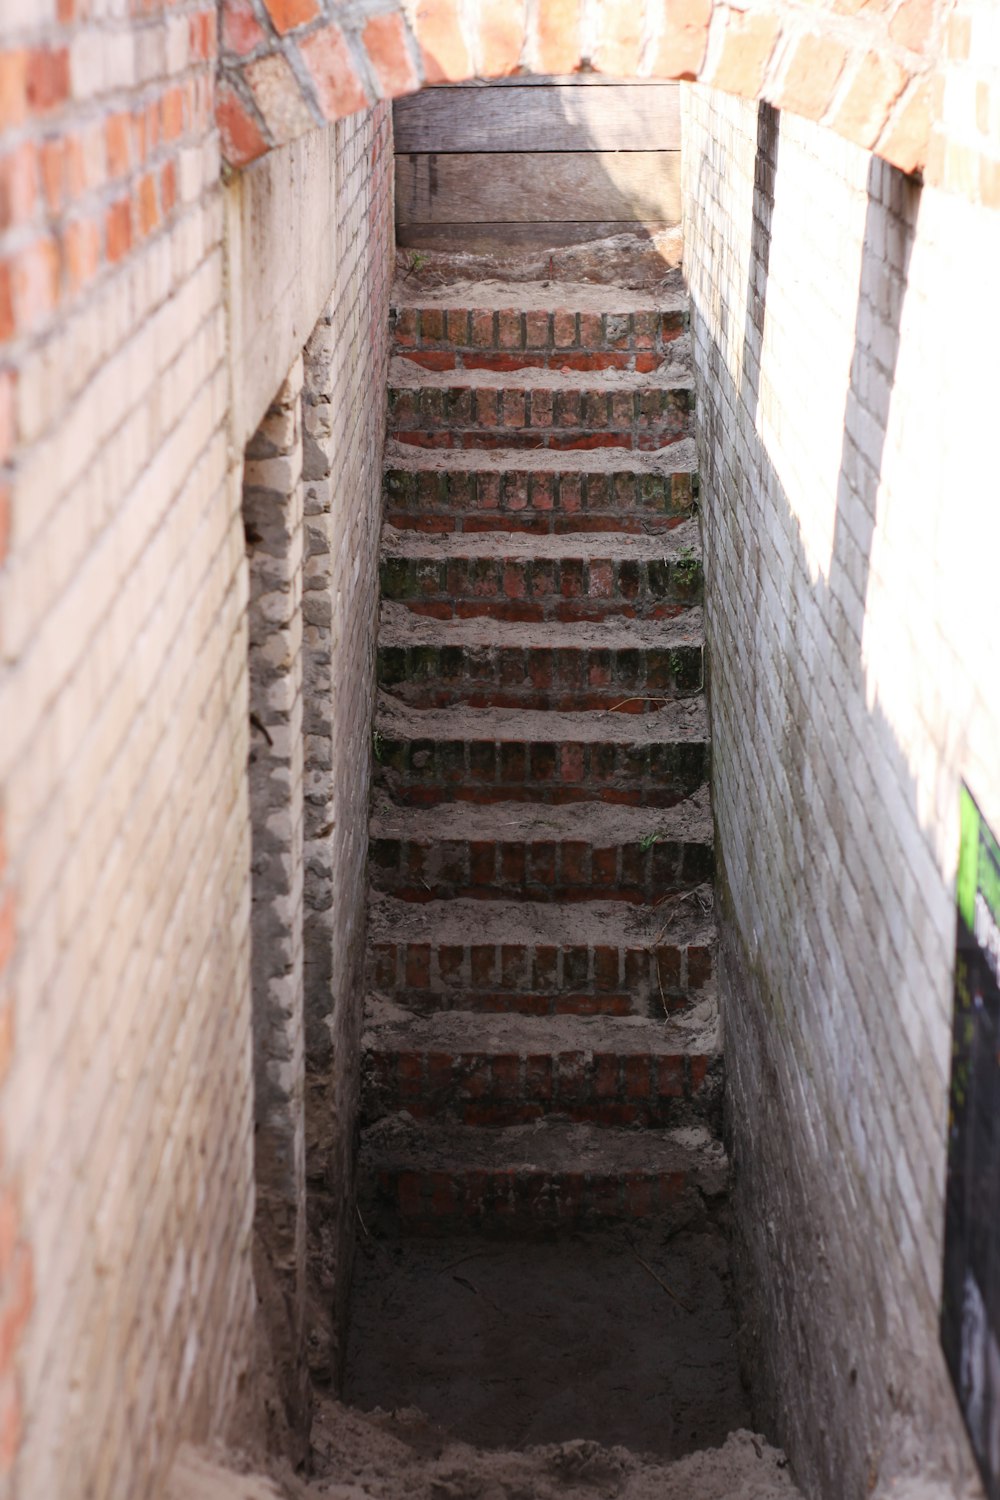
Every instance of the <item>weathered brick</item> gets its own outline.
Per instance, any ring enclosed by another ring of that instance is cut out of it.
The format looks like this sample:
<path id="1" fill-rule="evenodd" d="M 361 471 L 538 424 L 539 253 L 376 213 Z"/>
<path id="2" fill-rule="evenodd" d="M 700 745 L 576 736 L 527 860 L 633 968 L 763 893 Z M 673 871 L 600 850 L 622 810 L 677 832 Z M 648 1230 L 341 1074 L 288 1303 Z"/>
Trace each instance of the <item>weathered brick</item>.
<path id="1" fill-rule="evenodd" d="M 464 40 L 460 23 L 457 0 L 418 0 L 414 15 L 414 28 L 421 51 L 425 81 L 430 84 L 461 80 L 472 76 L 472 63 Z"/>
<path id="2" fill-rule="evenodd" d="M 419 79 L 407 46 L 407 29 L 402 16 L 397 14 L 385 14 L 372 17 L 367 23 L 362 33 L 362 40 L 379 83 L 383 97 L 393 98 L 415 90 L 419 85 Z"/>
<path id="3" fill-rule="evenodd" d="M 618 77 L 627 77 L 637 72 L 642 40 L 642 12 L 628 0 L 605 0 L 600 9 L 598 37 L 593 60 L 599 70 Z"/>
<path id="4" fill-rule="evenodd" d="M 798 39 L 779 86 L 775 102 L 781 108 L 791 110 L 810 119 L 818 119 L 826 112 L 847 57 L 846 49 L 828 37 L 806 33 Z"/>
<path id="5" fill-rule="evenodd" d="M 912 172 L 926 163 L 933 124 L 940 107 L 941 93 L 940 81 L 931 79 L 912 84 L 894 110 L 886 127 L 876 144 L 879 155 L 904 172 Z"/>
<path id="6" fill-rule="evenodd" d="M 730 11 L 727 19 L 721 54 L 706 81 L 723 90 L 748 98 L 756 98 L 761 91 L 768 66 L 781 30 L 781 22 L 776 14 Z"/>
<path id="7" fill-rule="evenodd" d="M 364 108 L 368 102 L 362 82 L 358 75 L 343 32 L 334 22 L 328 22 L 325 26 L 305 36 L 298 45 L 312 81 L 318 106 L 326 120 L 336 120 Z"/>
<path id="8" fill-rule="evenodd" d="M 264 0 L 264 5 L 273 26 L 279 34 L 284 34 L 314 20 L 320 13 L 317 0 Z"/>
<path id="9" fill-rule="evenodd" d="M 480 0 L 478 15 L 478 69 L 482 76 L 491 78 L 505 76 L 516 71 L 519 65 L 525 34 L 526 0 Z"/>
<path id="10" fill-rule="evenodd" d="M 576 72 L 580 61 L 580 28 L 581 0 L 547 0 L 547 4 L 537 7 L 535 23 L 536 33 L 534 44 L 537 71 L 558 76 Z"/>
<path id="11" fill-rule="evenodd" d="M 227 161 L 236 166 L 241 166 L 257 158 L 267 150 L 267 143 L 258 124 L 235 91 L 224 85 L 220 85 L 216 108 L 216 116 L 221 134 L 224 154 Z"/>
<path id="12" fill-rule="evenodd" d="M 859 63 L 847 93 L 840 104 L 833 122 L 834 128 L 841 134 L 861 145 L 870 147 L 878 137 L 884 126 L 889 110 L 903 89 L 906 80 L 903 70 L 890 58 L 884 58 L 875 53 L 868 53 Z"/>
<path id="13" fill-rule="evenodd" d="M 687 79 L 697 77 L 704 61 L 712 12 L 711 0 L 664 0 L 662 8 L 662 28 L 651 70 L 653 76 Z"/>

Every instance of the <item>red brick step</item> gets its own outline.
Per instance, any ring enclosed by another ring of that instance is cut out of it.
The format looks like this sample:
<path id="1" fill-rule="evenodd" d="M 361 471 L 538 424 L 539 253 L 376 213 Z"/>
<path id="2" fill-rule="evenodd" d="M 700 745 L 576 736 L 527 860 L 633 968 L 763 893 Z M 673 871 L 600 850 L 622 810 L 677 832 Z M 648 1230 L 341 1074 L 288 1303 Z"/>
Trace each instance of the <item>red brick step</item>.
<path id="1" fill-rule="evenodd" d="M 561 279 L 557 286 L 533 281 L 466 280 L 435 287 L 421 286 L 404 274 L 393 287 L 391 316 L 394 351 L 414 357 L 444 355 L 475 369 L 475 361 L 497 356 L 545 367 L 602 354 L 635 361 L 639 371 L 651 371 L 678 340 L 687 338 L 688 300 L 679 276 L 654 292 Z"/>
<path id="2" fill-rule="evenodd" d="M 376 997 L 369 1001 L 363 1044 L 362 1114 L 367 1123 L 404 1109 L 417 1120 L 450 1121 L 467 1125 L 504 1126 L 525 1123 L 553 1115 L 604 1126 L 640 1125 L 655 1128 L 716 1119 L 720 1107 L 718 1027 L 714 1002 L 709 1001 L 693 1015 L 669 1024 L 639 1019 L 497 1016 L 450 1016 L 412 1017 Z"/>
<path id="3" fill-rule="evenodd" d="M 424 287 L 404 276 L 396 286 L 385 495 L 369 909 L 361 1177 L 364 1220 L 384 1232 L 537 1234 L 630 1218 L 703 1225 L 725 1194 L 727 1166 L 717 1138 L 721 1070 L 713 973 L 712 862 L 691 360 L 683 285 L 676 275 L 651 292 L 604 285 L 476 282 Z"/>
<path id="4" fill-rule="evenodd" d="M 682 298 L 675 296 L 661 306 L 642 305 L 642 299 L 631 299 L 634 305 L 626 307 L 627 293 L 611 297 L 611 310 L 602 307 L 593 287 L 581 289 L 574 299 L 585 307 L 573 306 L 573 289 L 561 288 L 562 304 L 554 309 L 510 305 L 519 289 L 509 288 L 505 305 L 461 306 L 459 290 L 449 290 L 446 299 L 434 303 L 426 295 L 418 305 L 397 305 L 393 310 L 393 352 L 433 370 L 517 369 L 536 368 L 567 370 L 619 369 L 651 374 L 673 358 L 675 343 L 686 336 L 688 317 Z"/>
<path id="5" fill-rule="evenodd" d="M 366 1225 L 384 1233 L 450 1234 L 465 1228 L 486 1234 L 534 1235 L 628 1220 L 655 1219 L 666 1230 L 703 1228 L 724 1200 L 728 1170 L 724 1147 L 707 1129 L 693 1126 L 654 1132 L 602 1128 L 552 1119 L 493 1131 L 473 1127 L 420 1125 L 401 1116 L 388 1116 L 363 1132 L 359 1165 L 360 1207 Z"/>
<path id="6" fill-rule="evenodd" d="M 391 363 L 388 411 L 389 432 L 398 442 L 425 448 L 454 448 L 588 450 L 608 448 L 647 451 L 660 449 L 693 435 L 692 416 L 695 398 L 686 369 L 649 376 L 611 370 L 583 377 L 542 370 L 528 370 L 512 375 L 487 371 L 464 372 L 459 384 L 453 372 L 426 371 L 398 357 Z"/>
<path id="7" fill-rule="evenodd" d="M 439 621 L 412 615 L 405 607 L 388 600 L 382 604 L 377 667 L 377 682 L 401 702 L 427 708 L 463 703 L 473 707 L 514 707 L 556 710 L 608 709 L 631 713 L 651 712 L 671 699 L 697 692 L 702 688 L 703 646 L 700 608 L 692 607 L 679 619 L 663 621 L 622 621 L 538 624 L 480 619 Z"/>
<path id="8" fill-rule="evenodd" d="M 660 1019 L 695 1005 L 714 992 L 714 932 L 710 888 L 703 888 L 651 908 L 597 900 L 583 904 L 497 902 L 457 900 L 417 904 L 374 892 L 369 904 L 368 988 L 395 999 L 410 1011 L 427 1014 L 440 1010 L 537 1015 L 634 1015 Z"/>
<path id="9" fill-rule="evenodd" d="M 686 801 L 659 811 L 600 803 L 575 804 L 537 808 L 521 803 L 472 804 L 460 802 L 427 809 L 399 808 L 383 795 L 376 799 L 370 826 L 370 869 L 373 887 L 403 900 L 419 902 L 460 898 L 554 902 L 600 900 L 650 904 L 710 881 L 713 873 L 713 834 L 706 787 Z"/>
<path id="10" fill-rule="evenodd" d="M 672 529 L 691 515 L 697 486 L 693 442 L 685 439 L 663 453 L 620 453 L 615 450 L 559 453 L 548 451 L 494 453 L 445 449 L 420 454 L 406 445 L 389 443 L 384 486 L 387 523 L 397 529 L 430 533 L 503 531 L 535 535 L 613 532 L 619 536 Z"/>
<path id="11" fill-rule="evenodd" d="M 707 718 L 702 698 L 677 699 L 647 714 L 549 713 L 537 710 L 456 708 L 423 710 L 395 703 L 387 694 L 380 694 L 375 723 L 375 780 L 399 806 L 431 806 L 458 801 L 485 803 L 516 800 L 545 805 L 598 801 L 652 808 L 668 807 L 697 791 L 708 776 Z"/>
<path id="12" fill-rule="evenodd" d="M 382 598 L 403 602 L 411 612 L 441 619 L 487 616 L 495 619 L 572 621 L 611 618 L 672 619 L 701 599 L 702 583 L 699 534 L 695 521 L 687 521 L 663 537 L 578 534 L 574 537 L 453 534 L 429 537 L 387 527 L 383 531 L 381 570 Z"/>

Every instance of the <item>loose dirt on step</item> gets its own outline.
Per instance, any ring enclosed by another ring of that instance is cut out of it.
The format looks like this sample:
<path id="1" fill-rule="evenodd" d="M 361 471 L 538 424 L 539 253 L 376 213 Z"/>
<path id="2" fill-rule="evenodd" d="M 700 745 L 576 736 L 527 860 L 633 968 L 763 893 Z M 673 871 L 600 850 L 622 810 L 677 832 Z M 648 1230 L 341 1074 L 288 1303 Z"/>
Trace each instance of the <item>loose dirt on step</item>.
<path id="1" fill-rule="evenodd" d="M 531 449 L 418 449 L 389 437 L 386 446 L 386 465 L 392 469 L 425 472 L 464 471 L 510 473 L 522 471 L 595 474 L 620 472 L 661 475 L 692 473 L 696 468 L 696 445 L 692 438 L 682 438 L 665 449 L 644 450 L 598 449 L 577 450 Z"/>
<path id="2" fill-rule="evenodd" d="M 295 1475 L 283 1462 L 217 1449 L 207 1453 L 184 1446 L 177 1455 L 164 1500 L 802 1500 L 783 1454 L 747 1429 L 731 1433 L 722 1445 L 669 1464 L 646 1456 L 580 1439 L 516 1451 L 481 1451 L 451 1439 L 413 1408 L 365 1415 L 330 1401 L 319 1405 L 313 1429 L 314 1476 L 309 1482 Z M 960 1486 L 930 1475 L 886 1476 L 877 1486 L 872 1500 L 973 1500 L 980 1491 L 974 1481 Z"/>
<path id="3" fill-rule="evenodd" d="M 451 283 L 494 279 L 505 282 L 560 281 L 609 285 L 638 291 L 673 290 L 681 281 L 682 233 L 679 227 L 654 234 L 624 234 L 573 246 L 557 247 L 542 251 L 512 250 L 509 254 L 432 251 L 396 250 L 397 276 L 411 286 L 423 288 L 441 287 Z"/>
<path id="4" fill-rule="evenodd" d="M 703 1451 L 669 1466 L 618 1447 L 610 1448 L 581 1439 L 519 1451 L 486 1452 L 445 1439 L 420 1412 L 408 1410 L 366 1419 L 332 1406 L 321 1411 L 313 1433 L 317 1458 L 339 1482 L 316 1482 L 315 1494 L 330 1500 L 404 1500 L 515 1500 L 801 1500 L 779 1453 L 748 1432 L 736 1432 L 719 1449 Z"/>
<path id="5" fill-rule="evenodd" d="M 182 1451 L 168 1489 L 168 1500 L 801 1500 L 782 1454 L 748 1431 L 736 1431 L 718 1448 L 705 1450 L 671 1464 L 581 1439 L 519 1451 L 482 1451 L 449 1439 L 420 1412 L 411 1408 L 367 1416 L 331 1402 L 319 1409 L 314 1426 L 315 1477 L 307 1483 L 279 1466 L 268 1465 L 272 1478 L 253 1475 L 239 1456 Z"/>

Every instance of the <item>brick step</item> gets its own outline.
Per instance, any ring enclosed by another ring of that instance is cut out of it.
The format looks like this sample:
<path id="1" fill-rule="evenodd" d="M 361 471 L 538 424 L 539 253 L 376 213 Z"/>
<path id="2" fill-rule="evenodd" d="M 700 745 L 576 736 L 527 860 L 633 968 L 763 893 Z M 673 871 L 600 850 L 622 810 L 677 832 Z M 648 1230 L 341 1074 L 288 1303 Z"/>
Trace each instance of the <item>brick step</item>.
<path id="1" fill-rule="evenodd" d="M 533 535 L 614 532 L 620 534 L 670 530 L 691 516 L 697 488 L 693 442 L 688 439 L 671 446 L 666 455 L 632 453 L 626 458 L 608 451 L 557 453 L 546 451 L 494 453 L 443 449 L 419 455 L 405 445 L 389 443 L 384 485 L 386 523 L 397 529 L 428 533 L 521 532 Z"/>
<path id="2" fill-rule="evenodd" d="M 650 908 L 617 902 L 531 903 L 458 900 L 413 904 L 373 891 L 369 905 L 368 987 L 420 1014 L 446 1010 L 533 1015 L 632 1015 L 660 1019 L 690 1008 L 714 992 L 714 926 L 710 886 Z"/>
<path id="3" fill-rule="evenodd" d="M 492 354 L 541 363 L 547 359 L 555 363 L 601 354 L 649 359 L 665 352 L 686 333 L 689 309 L 683 289 L 663 290 L 655 295 L 588 283 L 560 283 L 557 291 L 536 283 L 461 283 L 434 289 L 420 289 L 401 281 L 393 288 L 391 317 L 395 351 L 413 358 L 422 354 L 450 354 L 475 360 Z"/>
<path id="4" fill-rule="evenodd" d="M 461 898 L 542 902 L 618 901 L 650 904 L 711 881 L 714 871 L 713 830 L 707 787 L 685 801 L 659 811 L 596 802 L 538 808 L 522 802 L 482 805 L 460 802 L 429 808 L 399 808 L 383 794 L 377 795 L 370 824 L 369 863 L 373 888 L 414 903 Z"/>
<path id="5" fill-rule="evenodd" d="M 421 1125 L 403 1116 L 388 1116 L 363 1132 L 359 1162 L 359 1200 L 365 1224 L 383 1233 L 448 1234 L 471 1228 L 485 1234 L 530 1236 L 602 1223 L 655 1219 L 666 1231 L 704 1227 L 724 1201 L 728 1183 L 728 1164 L 722 1144 L 706 1128 L 693 1126 L 654 1132 L 604 1128 L 552 1119 L 490 1131 L 473 1127 Z"/>
<path id="6" fill-rule="evenodd" d="M 410 611 L 440 619 L 478 617 L 518 620 L 599 620 L 607 617 L 663 619 L 676 617 L 703 595 L 699 527 L 690 519 L 665 536 L 580 535 L 575 538 L 493 534 L 476 536 L 460 533 L 429 537 L 385 527 L 382 538 L 381 587 L 382 597 L 404 603 Z"/>
<path id="7" fill-rule="evenodd" d="M 671 356 L 672 346 L 686 335 L 688 320 L 687 299 L 682 288 L 659 291 L 654 295 L 587 283 L 560 283 L 557 289 L 536 283 L 468 282 L 437 289 L 421 289 L 401 279 L 392 290 L 392 327 L 395 352 L 433 368 L 616 368 L 652 372 Z M 503 365 L 490 365 L 491 360 L 506 361 Z"/>
<path id="8" fill-rule="evenodd" d="M 630 713 L 651 711 L 669 700 L 701 691 L 703 680 L 702 610 L 692 606 L 679 619 L 662 621 L 620 621 L 537 624 L 486 619 L 438 620 L 417 616 L 398 603 L 383 600 L 377 657 L 377 682 L 401 702 L 428 708 L 462 703 L 472 707 L 514 707 L 559 710 L 608 709 Z"/>
<path id="9" fill-rule="evenodd" d="M 638 1019 L 464 1015 L 459 1012 L 414 1018 L 375 996 L 369 1000 L 362 1050 L 362 1117 L 366 1124 L 404 1109 L 416 1119 L 495 1127 L 521 1124 L 553 1115 L 604 1126 L 638 1125 L 655 1128 L 698 1122 L 718 1126 L 721 1101 L 721 1063 L 716 1006 L 711 1000 L 680 1022 L 667 1023 Z"/>
<path id="10" fill-rule="evenodd" d="M 647 375 L 614 371 L 596 372 L 585 379 L 546 370 L 526 370 L 514 375 L 485 371 L 466 371 L 459 380 L 452 372 L 427 371 L 396 357 L 389 366 L 388 431 L 398 442 L 427 449 L 505 448 L 567 450 L 616 449 L 654 451 L 693 435 L 694 394 L 688 369 L 678 369 Z"/>
<path id="11" fill-rule="evenodd" d="M 690 795 L 707 780 L 709 769 L 707 717 L 703 697 L 673 700 L 650 714 L 552 713 L 538 710 L 457 708 L 420 710 L 395 703 L 387 694 L 380 694 L 375 719 L 376 784 L 399 806 L 431 806 L 458 801 L 481 803 L 519 800 L 554 805 L 596 801 L 651 808 L 668 807 Z"/>

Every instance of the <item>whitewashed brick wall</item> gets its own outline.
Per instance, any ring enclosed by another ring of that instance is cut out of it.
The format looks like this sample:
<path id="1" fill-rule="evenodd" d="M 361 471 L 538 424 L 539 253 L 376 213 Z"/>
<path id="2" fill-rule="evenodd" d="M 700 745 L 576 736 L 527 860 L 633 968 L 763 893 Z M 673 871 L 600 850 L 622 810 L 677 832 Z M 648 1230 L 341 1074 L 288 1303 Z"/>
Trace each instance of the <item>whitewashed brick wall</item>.
<path id="1" fill-rule="evenodd" d="M 726 1044 L 748 1346 L 761 1412 L 783 1439 L 807 1493 L 854 1500 L 898 1463 L 903 1430 L 927 1464 L 957 1476 L 969 1464 L 937 1342 L 960 778 L 966 779 L 994 828 L 1000 828 L 1000 682 L 994 640 L 1000 508 L 996 505 L 992 355 L 1000 335 L 1000 214 L 924 189 L 816 126 L 694 87 L 685 91 L 685 252 L 696 350 L 710 658 L 714 805 L 719 849 Z"/>
<path id="2" fill-rule="evenodd" d="M 227 460 L 227 398 L 218 154 L 212 135 L 185 150 L 181 202 L 162 231 L 97 281 L 91 295 L 18 350 L 9 550 L 0 585 L 0 779 L 15 941 L 0 983 L 11 1032 L 10 1073 L 0 1099 L 4 1179 L 32 1276 L 20 1343 L 3 1372 L 5 1416 L 0 1494 L 122 1497 L 151 1493 L 180 1427 L 205 1433 L 226 1418 L 246 1362 L 253 1303 L 249 1256 L 252 1203 L 248 901 L 246 586 L 238 473 Z"/>
<path id="3" fill-rule="evenodd" d="M 51 71 L 63 93 L 23 129 L 52 134 L 70 169 L 87 169 L 72 223 L 47 219 L 40 186 L 25 224 L 0 223 L 6 249 L 19 260 L 17 325 L 0 358 L 0 1251 L 0 1497 L 123 1500 L 157 1496 L 177 1442 L 222 1434 L 248 1384 L 256 1304 L 251 1266 L 254 1196 L 250 935 L 248 580 L 242 508 L 243 455 L 234 382 L 251 376 L 227 357 L 227 310 L 244 290 L 232 258 L 224 275 L 222 180 L 211 106 L 216 9 L 184 0 L 167 17 L 150 4 L 140 18 L 75 16 L 73 72 L 66 73 L 52 17 L 16 7 L 20 66 Z M 322 282 L 309 323 L 299 325 L 304 296 L 276 295 L 268 311 L 273 339 L 298 347 L 337 280 L 341 251 L 350 258 L 349 296 L 371 272 L 373 292 L 351 313 L 350 336 L 367 360 L 354 368 L 347 346 L 335 398 L 356 413 L 362 389 L 373 412 L 346 433 L 336 535 L 340 569 L 363 590 L 375 564 L 349 555 L 371 529 L 350 530 L 354 506 L 370 516 L 381 433 L 380 365 L 388 333 L 382 291 L 391 250 L 391 190 L 376 150 L 389 128 L 388 105 L 338 123 L 336 213 L 344 243 L 314 246 L 307 296 Z M 66 254 L 54 302 L 34 295 L 56 238 Z M 102 70 L 105 40 L 137 63 L 135 75 Z M 230 216 L 238 229 L 243 187 L 230 185 Z M 82 280 L 70 255 L 94 243 Z"/>

